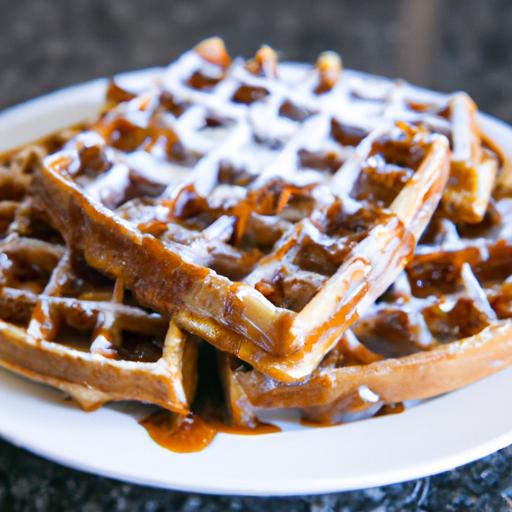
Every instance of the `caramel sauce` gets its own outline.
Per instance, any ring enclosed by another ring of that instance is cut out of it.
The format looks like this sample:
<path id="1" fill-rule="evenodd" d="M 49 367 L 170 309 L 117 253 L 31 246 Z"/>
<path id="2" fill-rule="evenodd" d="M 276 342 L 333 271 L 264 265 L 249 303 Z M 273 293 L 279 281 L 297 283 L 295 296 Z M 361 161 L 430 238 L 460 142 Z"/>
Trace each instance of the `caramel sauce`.
<path id="1" fill-rule="evenodd" d="M 341 144 L 345 146 L 356 146 L 368 135 L 368 131 L 362 128 L 355 127 L 341 122 L 334 119 L 331 122 L 331 134 L 334 139 Z"/>
<path id="2" fill-rule="evenodd" d="M 154 441 L 161 446 L 171 451 L 178 453 L 188 453 L 201 451 L 210 445 L 217 433 L 216 429 L 211 426 L 198 415 L 179 416 L 170 412 L 162 409 L 138 422 L 143 426 Z"/>
<path id="3" fill-rule="evenodd" d="M 262 435 L 276 433 L 282 431 L 278 426 L 258 421 L 254 427 L 237 425 L 229 425 L 214 417 L 206 419 L 194 413 L 187 416 L 180 416 L 165 410 L 160 410 L 139 421 L 139 424 L 144 427 L 152 439 L 161 446 L 176 453 L 189 453 L 202 451 L 210 445 L 219 432 L 238 435 Z"/>
<path id="4" fill-rule="evenodd" d="M 375 417 L 391 415 L 395 414 L 399 414 L 405 411 L 405 406 L 401 403 L 396 403 L 394 404 L 387 404 L 383 405 L 381 409 L 379 410 L 375 416 Z"/>
<path id="5" fill-rule="evenodd" d="M 241 85 L 238 89 L 233 95 L 232 99 L 235 103 L 250 104 L 259 100 L 260 100 L 270 93 L 263 87 L 251 86 Z"/>
<path id="6" fill-rule="evenodd" d="M 277 433 L 281 432 L 281 428 L 276 425 L 259 421 L 258 420 L 254 426 L 230 425 L 222 421 L 211 418 L 207 420 L 209 426 L 214 428 L 219 432 L 237 435 L 263 435 Z"/>
<path id="7" fill-rule="evenodd" d="M 195 89 L 204 90 L 208 90 L 212 89 L 216 85 L 217 85 L 222 78 L 222 76 L 216 77 L 211 77 L 204 74 L 199 71 L 195 71 L 190 77 L 187 82 L 189 86 Z"/>
<path id="8" fill-rule="evenodd" d="M 152 439 L 161 446 L 176 453 L 189 453 L 202 451 L 210 445 L 218 433 L 223 433 L 237 435 L 266 435 L 281 432 L 281 428 L 275 425 L 258 421 L 255 426 L 230 425 L 218 418 L 216 414 L 205 418 L 196 414 L 191 414 L 187 416 L 180 416 L 165 410 L 159 410 L 138 422 L 146 429 Z M 314 420 L 304 417 L 300 418 L 300 424 L 307 427 L 324 428 L 342 425 L 344 422 L 335 422 Z M 384 404 L 374 417 L 377 417 L 401 413 L 406 409 L 402 403 L 395 404 Z"/>
<path id="9" fill-rule="evenodd" d="M 300 424 L 307 427 L 322 428 L 332 427 L 341 425 L 344 422 L 337 422 L 339 423 L 326 421 L 317 420 L 313 420 L 305 417 L 301 417 L 300 420 Z"/>

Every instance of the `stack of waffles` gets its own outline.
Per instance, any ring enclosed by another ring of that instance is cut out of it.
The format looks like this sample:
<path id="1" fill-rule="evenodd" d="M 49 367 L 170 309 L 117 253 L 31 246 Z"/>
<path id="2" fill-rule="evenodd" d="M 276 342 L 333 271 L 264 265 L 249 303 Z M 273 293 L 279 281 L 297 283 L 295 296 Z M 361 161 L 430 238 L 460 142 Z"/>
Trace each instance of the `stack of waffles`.
<path id="1" fill-rule="evenodd" d="M 332 423 L 377 414 L 404 401 L 436 396 L 492 374 L 512 363 L 512 170 L 502 150 L 480 130 L 475 103 L 464 93 L 435 97 L 404 84 L 344 71 L 338 54 L 322 53 L 314 67 L 279 64 L 276 53 L 265 45 L 251 60 L 231 59 L 220 39 L 206 40 L 167 67 L 145 90 L 134 92 L 111 82 L 99 117 L 3 155 L 0 162 L 0 364 L 12 371 L 63 390 L 87 410 L 113 400 L 133 400 L 152 403 L 182 416 L 193 410 L 200 351 L 216 361 L 215 370 L 224 386 L 225 421 L 249 427 L 256 424 L 258 408 L 298 408 L 308 420 Z"/>

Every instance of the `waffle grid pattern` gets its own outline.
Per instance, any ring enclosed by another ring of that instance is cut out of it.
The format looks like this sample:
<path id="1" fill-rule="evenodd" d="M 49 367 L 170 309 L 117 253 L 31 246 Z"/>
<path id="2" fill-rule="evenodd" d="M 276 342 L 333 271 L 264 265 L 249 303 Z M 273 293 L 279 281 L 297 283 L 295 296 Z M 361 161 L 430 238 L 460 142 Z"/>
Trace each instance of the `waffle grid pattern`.
<path id="1" fill-rule="evenodd" d="M 188 331 L 219 349 L 220 370 L 232 423 L 251 426 L 257 421 L 253 407 L 299 407 L 308 419 L 330 423 L 374 415 L 387 405 L 443 393 L 489 374 L 510 363 L 512 325 L 511 238 L 512 169 L 500 148 L 479 131 L 476 106 L 464 92 L 437 98 L 404 84 L 344 72 L 338 55 L 325 52 L 308 71 L 280 65 L 274 51 L 264 46 L 251 61 L 231 60 L 220 40 L 205 41 L 170 65 L 149 90 L 133 92 L 111 82 L 102 114 L 86 127 L 67 131 L 4 157 L 0 170 L 0 365 L 67 391 L 85 408 L 92 409 L 109 400 L 131 399 L 150 402 L 180 413 L 188 412 L 195 389 L 197 342 Z"/>
<path id="2" fill-rule="evenodd" d="M 330 54 L 320 56 L 316 70 L 289 83 L 285 78 L 278 79 L 277 56 L 267 47 L 259 51 L 253 61 L 227 64 L 228 59 L 218 42 L 210 42 L 185 55 L 165 71 L 161 85 L 110 108 L 92 129 L 71 141 L 63 150 L 47 159 L 40 187 L 48 205 L 56 187 L 99 210 L 98 202 L 112 210 L 113 218 L 124 220 L 137 236 L 150 235 L 161 241 L 178 270 L 173 274 L 176 284 L 163 303 L 126 283 L 141 301 L 160 311 L 172 312 L 185 308 L 190 318 L 177 318 L 181 325 L 216 345 L 285 380 L 305 376 L 331 347 L 356 316 L 390 284 L 409 255 L 439 197 L 445 178 L 448 150 L 445 136 L 431 133 L 421 119 L 428 116 L 408 110 L 411 123 L 399 121 L 400 104 L 406 111 L 400 85 L 389 86 L 376 97 L 376 91 L 356 93 L 340 79 L 340 62 Z M 119 254 L 109 269 L 119 277 L 124 277 Z M 65 213 L 54 215 L 53 221 L 65 231 Z M 181 281 L 194 281 L 187 291 Z M 325 325 L 338 325 L 326 334 Z M 120 99 L 130 97 L 114 89 Z"/>

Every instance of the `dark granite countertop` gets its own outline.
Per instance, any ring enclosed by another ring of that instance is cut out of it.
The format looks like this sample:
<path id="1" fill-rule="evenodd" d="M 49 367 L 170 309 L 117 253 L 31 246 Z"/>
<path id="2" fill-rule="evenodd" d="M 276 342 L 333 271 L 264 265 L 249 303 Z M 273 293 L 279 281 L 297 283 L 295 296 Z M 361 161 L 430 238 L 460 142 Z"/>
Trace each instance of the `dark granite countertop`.
<path id="1" fill-rule="evenodd" d="M 512 121 L 512 3 L 508 0 L 403 0 L 370 1 L 358 0 L 255 0 L 248 2 L 233 0 L 48 0 L 0 0 L 0 109 L 67 85 L 126 70 L 165 64 L 203 37 L 214 34 L 223 36 L 234 53 L 249 55 L 264 41 L 281 50 L 284 58 L 292 60 L 313 60 L 322 49 L 334 49 L 342 53 L 346 66 L 389 76 L 400 76 L 422 85 L 446 91 L 464 89 L 473 96 L 482 109 L 507 121 Z M 0 440 L 0 511 L 164 511 L 230 511 L 277 510 L 318 512 L 360 510 L 465 510 L 512 511 L 512 447 L 454 471 L 418 481 L 362 491 L 314 497 L 277 499 L 211 497 L 148 489 L 85 474 L 45 461 Z"/>
<path id="2" fill-rule="evenodd" d="M 467 511 L 506 512 L 512 510 L 512 446 L 479 461 L 447 473 L 406 483 L 359 491 L 308 497 L 284 498 L 255 498 L 208 496 L 153 489 L 119 482 L 78 472 L 47 461 L 0 441 L 0 510 L 36 512 L 56 511 L 111 512 L 236 512 L 269 512 L 274 511 L 301 512 L 370 511 L 374 512 L 441 511 Z"/>

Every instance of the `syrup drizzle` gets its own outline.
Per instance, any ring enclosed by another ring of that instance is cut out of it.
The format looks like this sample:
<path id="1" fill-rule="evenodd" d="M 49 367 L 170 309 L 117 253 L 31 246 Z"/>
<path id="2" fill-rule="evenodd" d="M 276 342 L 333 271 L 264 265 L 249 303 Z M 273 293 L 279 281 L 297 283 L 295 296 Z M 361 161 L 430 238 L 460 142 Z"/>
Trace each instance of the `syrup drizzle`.
<path id="1" fill-rule="evenodd" d="M 381 409 L 377 412 L 376 417 L 383 416 L 398 414 L 402 414 L 405 410 L 405 406 L 401 403 L 396 403 L 394 404 L 387 404 L 383 405 Z"/>
<path id="2" fill-rule="evenodd" d="M 214 418 L 206 419 L 196 413 L 185 416 L 180 416 L 165 410 L 159 410 L 138 422 L 143 426 L 154 441 L 161 446 L 176 453 L 189 453 L 202 451 L 210 445 L 219 432 L 238 435 L 265 435 L 280 432 L 280 427 L 269 423 L 259 422 L 254 426 L 245 426 L 229 425 L 218 419 Z"/>
<path id="3" fill-rule="evenodd" d="M 219 432 L 228 434 L 241 435 L 262 435 L 280 432 L 281 430 L 278 426 L 257 420 L 251 421 L 251 425 L 240 425 L 232 423 L 226 411 L 223 389 L 219 376 L 216 371 L 217 365 L 217 359 L 214 352 L 209 346 L 202 345 L 199 355 L 199 377 L 196 396 L 192 406 L 193 412 L 188 415 L 180 415 L 161 409 L 143 419 L 139 423 L 156 443 L 169 450 L 178 453 L 188 453 L 202 451 L 211 444 Z"/>
<path id="4" fill-rule="evenodd" d="M 210 426 L 207 422 L 197 415 L 180 416 L 165 410 L 160 410 L 150 415 L 139 422 L 143 426 L 154 441 L 161 446 L 171 451 L 178 453 L 188 453 L 201 451 L 210 445 L 217 433 L 216 429 Z"/>
<path id="5" fill-rule="evenodd" d="M 230 425 L 214 415 L 205 418 L 200 415 L 192 413 L 186 416 L 180 416 L 165 410 L 159 410 L 138 422 L 143 426 L 154 441 L 161 446 L 175 453 L 189 453 L 202 451 L 211 444 L 219 432 L 236 435 L 266 435 L 281 432 L 281 428 L 275 425 L 258 421 L 254 426 L 246 426 Z M 404 413 L 405 408 L 402 403 L 396 404 L 386 404 L 376 413 L 375 417 Z M 301 417 L 300 422 L 303 426 L 319 428 L 326 428 L 340 425 L 344 422 L 337 423 L 316 421 Z"/>

